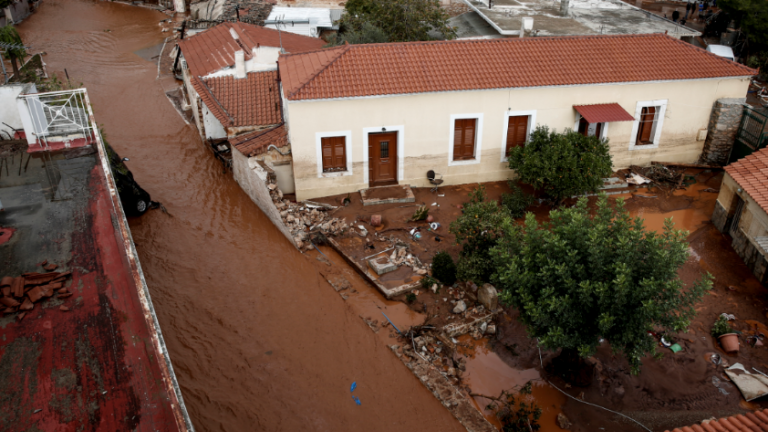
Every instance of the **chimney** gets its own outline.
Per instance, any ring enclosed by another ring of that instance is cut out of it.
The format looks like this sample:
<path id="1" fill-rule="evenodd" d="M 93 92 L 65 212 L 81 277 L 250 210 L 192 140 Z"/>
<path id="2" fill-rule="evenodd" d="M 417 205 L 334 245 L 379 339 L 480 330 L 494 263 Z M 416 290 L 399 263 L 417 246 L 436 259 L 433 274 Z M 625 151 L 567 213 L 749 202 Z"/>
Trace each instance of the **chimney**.
<path id="1" fill-rule="evenodd" d="M 569 14 L 569 0 L 561 0 L 561 6 L 560 11 L 562 16 L 568 16 Z"/>
<path id="2" fill-rule="evenodd" d="M 246 78 L 246 73 L 245 64 L 244 51 L 240 50 L 235 53 L 235 78 Z"/>

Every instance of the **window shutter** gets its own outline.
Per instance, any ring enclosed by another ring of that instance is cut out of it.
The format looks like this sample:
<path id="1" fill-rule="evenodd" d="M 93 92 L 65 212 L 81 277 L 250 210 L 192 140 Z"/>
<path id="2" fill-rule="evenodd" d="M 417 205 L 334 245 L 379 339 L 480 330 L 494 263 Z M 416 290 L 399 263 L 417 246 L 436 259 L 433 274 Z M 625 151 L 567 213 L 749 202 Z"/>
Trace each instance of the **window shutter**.
<path id="1" fill-rule="evenodd" d="M 455 120 L 454 131 L 454 142 L 453 159 L 458 160 L 462 159 L 463 148 L 464 120 Z"/>
<path id="2" fill-rule="evenodd" d="M 455 120 L 454 139 L 454 160 L 465 160 L 474 158 L 475 141 L 476 123 L 476 119 L 461 119 Z"/>
<path id="3" fill-rule="evenodd" d="M 323 171 L 327 171 L 333 168 L 333 156 L 332 154 L 333 152 L 331 141 L 331 138 L 321 138 L 322 157 Z"/>
<path id="4" fill-rule="evenodd" d="M 334 149 L 333 156 L 334 154 L 334 160 L 333 162 L 334 166 L 337 170 L 344 171 L 346 170 L 345 139 L 345 137 L 335 137 L 333 145 Z"/>
<path id="5" fill-rule="evenodd" d="M 511 148 L 524 145 L 527 137 L 528 125 L 528 116 L 510 116 L 508 119 L 508 125 L 506 145 L 506 152 L 508 153 Z"/>
<path id="6" fill-rule="evenodd" d="M 636 144 L 652 144 L 652 139 L 651 134 L 653 129 L 653 125 L 655 121 L 656 107 L 643 107 L 641 113 L 640 120 L 640 124 L 638 128 L 638 134 Z"/>

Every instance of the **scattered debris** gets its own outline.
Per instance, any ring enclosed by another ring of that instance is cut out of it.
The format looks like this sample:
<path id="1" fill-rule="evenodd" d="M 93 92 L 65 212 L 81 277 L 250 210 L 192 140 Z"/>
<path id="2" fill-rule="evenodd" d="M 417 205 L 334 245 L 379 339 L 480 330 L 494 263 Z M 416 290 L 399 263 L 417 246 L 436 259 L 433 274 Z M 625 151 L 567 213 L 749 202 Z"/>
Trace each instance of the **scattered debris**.
<path id="1" fill-rule="evenodd" d="M 71 272 L 53 272 L 58 266 L 54 264 L 47 264 L 47 260 L 41 263 L 48 273 L 25 273 L 17 277 L 5 276 L 0 281 L 0 289 L 1 293 L 0 302 L 6 308 L 2 311 L 5 315 L 20 312 L 16 317 L 20 322 L 28 312 L 34 309 L 35 304 L 43 299 L 52 297 L 54 293 L 58 293 L 58 298 L 65 298 L 72 295 L 64 285 Z M 67 310 L 64 305 L 61 310 Z"/>
<path id="2" fill-rule="evenodd" d="M 752 374 L 746 370 L 741 363 L 737 363 L 726 369 L 725 373 L 740 391 L 747 402 L 768 395 L 768 378 L 761 375 Z"/>
<path id="3" fill-rule="evenodd" d="M 559 412 L 556 418 L 558 425 L 561 429 L 568 430 L 570 429 L 571 425 L 571 423 L 567 417 L 561 412 L 560 414 Z"/>

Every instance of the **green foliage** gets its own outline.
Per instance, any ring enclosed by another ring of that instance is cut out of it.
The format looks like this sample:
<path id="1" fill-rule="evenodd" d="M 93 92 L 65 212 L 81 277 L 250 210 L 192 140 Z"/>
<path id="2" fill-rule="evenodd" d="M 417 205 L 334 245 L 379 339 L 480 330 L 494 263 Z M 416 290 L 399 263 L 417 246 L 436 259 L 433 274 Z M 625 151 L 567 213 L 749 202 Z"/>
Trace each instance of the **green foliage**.
<path id="1" fill-rule="evenodd" d="M 425 275 L 420 281 L 421 285 L 423 289 L 428 290 L 435 284 L 439 285 L 438 286 L 438 293 L 439 291 L 440 282 L 436 279 L 433 277 L 429 275 Z"/>
<path id="2" fill-rule="evenodd" d="M 508 157 L 509 167 L 516 171 L 521 181 L 528 184 L 554 198 L 558 203 L 568 197 L 597 191 L 602 184 L 602 179 L 609 176 L 612 171 L 612 163 L 607 140 L 594 137 L 586 137 L 581 134 L 567 129 L 564 133 L 560 134 L 551 131 L 545 126 L 539 126 L 531 135 L 531 139 L 524 146 L 514 147 L 510 150 Z"/>
<path id="3" fill-rule="evenodd" d="M 416 300 L 416 296 L 414 293 L 410 292 L 409 293 L 405 295 L 407 296 L 405 298 L 407 303 L 412 303 Z"/>
<path id="4" fill-rule="evenodd" d="M 432 262 L 432 276 L 437 279 L 445 285 L 453 285 L 456 281 L 457 268 L 451 256 L 447 252 L 441 251 L 434 255 Z"/>
<path id="5" fill-rule="evenodd" d="M 711 333 L 713 337 L 717 338 L 725 334 L 732 333 L 732 329 L 729 323 L 727 318 L 720 316 L 714 323 L 712 328 Z"/>
<path id="6" fill-rule="evenodd" d="M 768 79 L 768 51 L 760 52 L 754 55 L 749 56 L 746 62 L 747 66 L 760 70 L 759 78 L 763 80 Z"/>
<path id="7" fill-rule="evenodd" d="M 426 205 L 421 205 L 416 211 L 413 215 L 411 219 L 413 221 L 419 221 L 424 220 L 426 219 L 428 215 L 429 209 Z"/>
<path id="8" fill-rule="evenodd" d="M 3 27 L 0 27 L 0 42 L 23 45 L 22 39 L 16 29 L 16 28 L 9 24 Z M 11 49 L 5 50 L 5 57 L 9 59 L 23 59 L 26 55 L 26 51 L 22 48 L 18 49 Z"/>
<path id="9" fill-rule="evenodd" d="M 622 352 L 631 365 L 633 373 L 638 373 L 643 355 L 655 352 L 655 341 L 646 333 L 659 328 L 681 332 L 695 315 L 694 305 L 712 285 L 711 275 L 707 274 L 690 287 L 684 287 L 677 273 L 688 257 L 687 231 L 674 230 L 671 219 L 667 219 L 662 233 L 646 232 L 641 218 L 631 218 L 620 198 L 614 208 L 603 193 L 598 200 L 595 215 L 590 217 L 586 198 L 580 199 L 575 207 L 550 212 L 550 222 L 541 224 L 529 213 L 521 230 L 503 239 L 491 252 L 498 266 L 492 282 L 501 290 L 500 300 L 506 304 L 513 304 L 520 312 L 520 320 L 526 325 L 531 338 L 539 338 L 542 347 L 577 351 L 583 357 L 593 355 L 602 337 L 608 340 L 615 352 Z"/>
<path id="10" fill-rule="evenodd" d="M 366 22 L 362 24 L 361 29 L 355 29 L 347 31 L 343 33 L 336 33 L 329 37 L 327 47 L 341 45 L 345 43 L 354 44 L 383 43 L 389 42 L 388 36 L 383 30 L 370 23 Z"/>
<path id="11" fill-rule="evenodd" d="M 764 0 L 718 0 L 717 6 L 735 19 L 737 23 L 746 34 L 749 41 L 756 46 L 752 47 L 765 51 L 768 47 L 768 3 Z"/>
<path id="12" fill-rule="evenodd" d="M 480 284 L 490 281 L 490 277 L 495 271 L 494 261 L 491 255 L 491 249 L 506 231 L 510 231 L 515 229 L 514 225 L 506 211 L 502 211 L 496 201 L 487 201 L 484 186 L 481 185 L 469 194 L 469 201 L 463 205 L 463 214 L 450 224 L 450 231 L 456 238 L 457 244 L 463 244 L 457 267 L 457 276 L 458 280 L 474 282 Z"/>
<path id="13" fill-rule="evenodd" d="M 543 411 L 538 407 L 530 396 L 532 393 L 532 384 L 530 381 L 520 389 L 520 395 L 516 398 L 512 393 L 504 391 L 497 400 L 501 405 L 491 404 L 486 407 L 493 411 L 502 424 L 502 432 L 525 432 L 538 431 L 541 427 L 538 423 Z"/>
<path id="14" fill-rule="evenodd" d="M 437 32 L 447 39 L 455 38 L 455 30 L 448 25 L 449 16 L 440 5 L 438 0 L 352 0 L 347 2 L 345 8 L 347 13 L 341 18 L 342 39 L 346 33 L 363 33 L 364 37 L 354 36 L 352 40 L 369 40 L 373 35 L 378 33 L 374 28 L 383 33 L 389 42 L 417 41 L 433 40 L 429 32 Z M 378 41 L 378 36 L 372 39 Z"/>
<path id="15" fill-rule="evenodd" d="M 507 182 L 512 191 L 508 194 L 506 193 L 501 196 L 501 203 L 502 207 L 507 210 L 512 218 L 520 218 L 525 214 L 525 210 L 536 200 L 533 196 L 524 192 L 520 187 L 517 181 L 510 181 Z"/>

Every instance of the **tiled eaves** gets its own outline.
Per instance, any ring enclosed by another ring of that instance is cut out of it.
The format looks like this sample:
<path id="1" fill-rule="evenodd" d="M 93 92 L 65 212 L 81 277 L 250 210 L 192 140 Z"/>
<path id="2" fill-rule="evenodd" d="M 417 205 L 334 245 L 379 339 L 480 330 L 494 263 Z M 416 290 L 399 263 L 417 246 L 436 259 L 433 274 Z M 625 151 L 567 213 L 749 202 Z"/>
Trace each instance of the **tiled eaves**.
<path id="1" fill-rule="evenodd" d="M 768 410 L 758 410 L 753 412 L 749 412 L 719 419 L 702 421 L 700 425 L 695 424 L 691 426 L 687 426 L 665 431 L 666 432 L 768 432 Z"/>
<path id="2" fill-rule="evenodd" d="M 328 99 L 451 91 L 638 82 L 750 76 L 757 71 L 721 58 L 686 43 L 662 34 L 630 35 L 547 37 L 509 39 L 415 42 L 357 45 L 282 55 L 278 61 L 288 100 Z M 326 60 L 331 50 L 335 55 L 332 61 Z"/>
<path id="3" fill-rule="evenodd" d="M 203 79 L 195 77 L 193 84 L 208 108 L 221 123 L 225 127 L 235 127 L 273 125 L 281 122 L 279 83 L 277 79 L 277 71 L 249 72 L 245 78 L 238 79 L 233 76 L 214 77 Z"/>
<path id="4" fill-rule="evenodd" d="M 203 101 L 208 109 L 209 109 L 224 127 L 230 126 L 234 123 L 234 119 L 230 115 L 211 92 L 210 88 L 209 88 L 202 78 L 193 76 L 191 80 L 192 84 L 196 91 Z"/>
<path id="5" fill-rule="evenodd" d="M 768 148 L 764 148 L 725 167 L 725 170 L 734 180 L 764 211 L 768 212 Z"/>
<path id="6" fill-rule="evenodd" d="M 288 144 L 287 131 L 284 124 L 280 122 L 277 126 L 264 130 L 257 131 L 241 135 L 230 139 L 229 141 L 231 145 L 247 157 L 251 157 L 265 152 L 270 145 L 274 145 L 279 148 L 286 146 Z"/>

